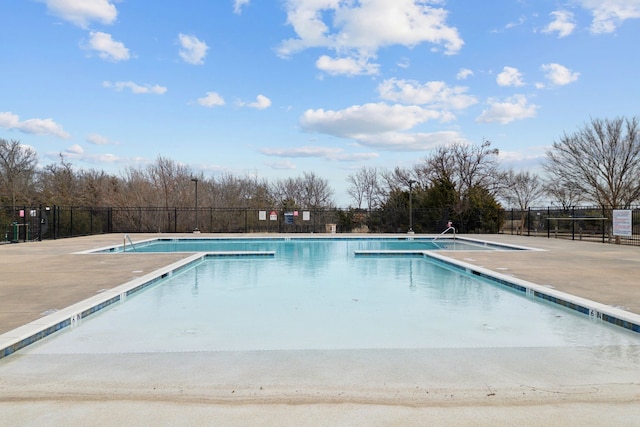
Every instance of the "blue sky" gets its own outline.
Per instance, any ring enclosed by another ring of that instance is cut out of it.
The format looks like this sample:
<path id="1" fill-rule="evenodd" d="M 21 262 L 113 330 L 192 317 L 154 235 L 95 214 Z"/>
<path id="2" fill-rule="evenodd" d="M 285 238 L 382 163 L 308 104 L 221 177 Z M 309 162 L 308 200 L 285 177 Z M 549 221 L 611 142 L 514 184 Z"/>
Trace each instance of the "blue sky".
<path id="1" fill-rule="evenodd" d="M 117 175 L 129 166 L 139 167 L 155 161 L 160 154 L 212 177 L 224 173 L 276 180 L 312 172 L 329 181 L 339 206 L 348 206 L 346 177 L 364 166 L 382 169 L 411 166 L 422 161 L 434 147 L 455 142 L 478 144 L 487 139 L 500 151 L 504 166 L 535 171 L 547 148 L 565 132 L 572 133 L 591 119 L 638 115 L 640 92 L 637 44 L 640 39 L 640 0 L 498 0 L 494 1 L 388 0 L 183 0 L 177 2 L 118 0 L 5 0 L 0 6 L 0 138 L 15 139 L 36 150 L 42 165 L 58 162 L 60 152 L 78 169 L 100 169 Z"/>

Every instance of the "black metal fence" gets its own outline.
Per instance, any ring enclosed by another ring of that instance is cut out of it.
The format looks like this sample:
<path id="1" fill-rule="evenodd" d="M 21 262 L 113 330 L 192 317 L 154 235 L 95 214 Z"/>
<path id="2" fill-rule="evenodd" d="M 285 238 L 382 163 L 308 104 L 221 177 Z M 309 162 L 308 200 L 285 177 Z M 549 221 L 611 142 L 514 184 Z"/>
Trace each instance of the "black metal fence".
<path id="1" fill-rule="evenodd" d="M 485 234 L 498 233 L 623 244 L 640 246 L 640 206 L 625 211 L 631 220 L 622 235 L 613 226 L 614 211 L 605 209 L 584 207 L 567 209 L 551 208 L 539 208 L 523 211 L 514 209 L 456 214 L 446 209 L 415 209 L 411 212 L 404 208 L 371 211 L 350 209 L 282 210 L 271 208 L 198 208 L 118 207 L 89 207 L 37 206 L 39 207 L 0 208 L 0 230 L 4 231 L 4 239 L 0 238 L 0 242 L 17 242 L 111 233 L 182 233 L 196 230 L 206 233 L 337 233 L 360 232 L 393 233 L 406 232 L 411 228 L 417 233 L 439 233 L 446 229 L 447 222 L 451 220 L 458 233 L 467 234 L 481 233 Z"/>
<path id="2" fill-rule="evenodd" d="M 640 246 L 640 207 L 618 210 L 589 207 L 575 207 L 564 209 L 548 207 L 525 210 L 508 210 L 504 212 L 504 219 L 501 232 L 505 233 L 522 235 L 575 240 L 580 240 Z M 615 216 L 622 217 L 622 221 L 614 221 Z"/>
<path id="3" fill-rule="evenodd" d="M 122 208 L 110 207 L 65 207 L 59 206 L 41 207 L 0 208 L 0 226 L 4 234 L 4 242 L 21 242 L 35 240 L 54 239 L 108 233 L 180 233 L 198 231 L 209 233 L 334 233 L 350 231 L 345 229 L 344 214 L 339 209 L 321 210 L 302 210 L 280 211 L 273 209 L 227 208 L 186 208 L 126 207 Z"/>

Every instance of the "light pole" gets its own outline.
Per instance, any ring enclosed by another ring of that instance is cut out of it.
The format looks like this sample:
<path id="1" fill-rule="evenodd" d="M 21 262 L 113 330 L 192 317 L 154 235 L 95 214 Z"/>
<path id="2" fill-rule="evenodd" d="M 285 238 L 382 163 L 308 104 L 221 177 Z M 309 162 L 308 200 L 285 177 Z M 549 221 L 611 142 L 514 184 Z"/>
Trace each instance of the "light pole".
<path id="1" fill-rule="evenodd" d="M 199 233 L 198 222 L 198 179 L 196 178 L 192 178 L 191 181 L 195 183 L 195 226 L 194 233 Z"/>
<path id="2" fill-rule="evenodd" d="M 410 193 L 409 196 L 409 227 L 408 234 L 414 234 L 414 232 L 412 228 L 412 221 L 413 223 L 412 216 L 412 185 L 418 182 L 414 180 L 410 180 L 408 181 Z"/>

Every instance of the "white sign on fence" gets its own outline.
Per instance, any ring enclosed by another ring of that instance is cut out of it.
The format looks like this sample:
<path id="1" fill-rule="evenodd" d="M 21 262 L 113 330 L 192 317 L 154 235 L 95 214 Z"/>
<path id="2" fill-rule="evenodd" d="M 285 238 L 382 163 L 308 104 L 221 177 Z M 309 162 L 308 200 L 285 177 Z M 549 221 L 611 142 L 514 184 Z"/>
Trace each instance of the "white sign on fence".
<path id="1" fill-rule="evenodd" d="M 613 236 L 619 236 L 632 237 L 632 210 L 613 210 Z"/>

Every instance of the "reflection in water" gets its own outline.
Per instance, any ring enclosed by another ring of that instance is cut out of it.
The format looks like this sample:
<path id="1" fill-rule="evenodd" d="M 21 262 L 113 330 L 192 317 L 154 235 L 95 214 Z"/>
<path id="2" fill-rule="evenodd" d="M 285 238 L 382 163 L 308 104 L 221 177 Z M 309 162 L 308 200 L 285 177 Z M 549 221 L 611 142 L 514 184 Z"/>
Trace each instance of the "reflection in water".
<path id="1" fill-rule="evenodd" d="M 88 319 L 80 326 L 51 341 L 81 351 L 212 351 L 235 350 L 416 348 L 526 347 L 597 346 L 604 357 L 614 352 L 625 357 L 638 359 L 639 335 L 606 324 L 595 323 L 588 318 L 540 301 L 533 300 L 475 276 L 467 275 L 420 256 L 353 256 L 356 250 L 371 249 L 372 242 L 320 240 L 278 243 L 276 257 L 213 257 L 173 275 L 115 307 Z M 267 244 L 247 250 L 274 250 Z"/>

